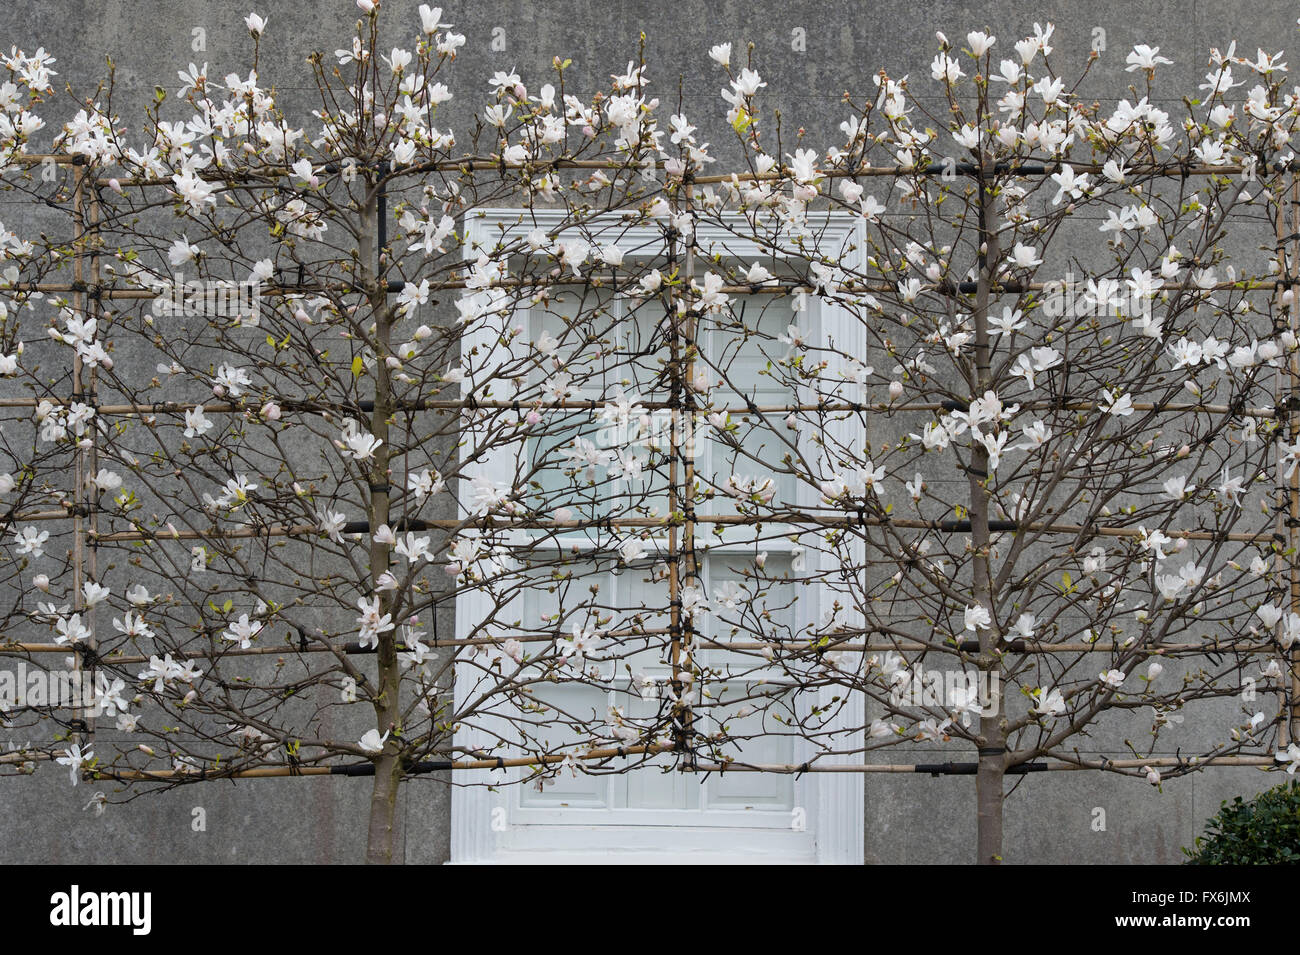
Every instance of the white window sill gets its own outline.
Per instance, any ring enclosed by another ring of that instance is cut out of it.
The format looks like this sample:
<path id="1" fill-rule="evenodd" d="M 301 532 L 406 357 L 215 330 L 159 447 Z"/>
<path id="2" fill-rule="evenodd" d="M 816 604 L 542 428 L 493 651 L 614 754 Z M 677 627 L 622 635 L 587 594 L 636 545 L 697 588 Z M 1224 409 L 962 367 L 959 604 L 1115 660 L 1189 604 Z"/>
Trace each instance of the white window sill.
<path id="1" fill-rule="evenodd" d="M 812 865 L 816 860 L 810 855 L 790 855 L 722 853 L 689 851 L 685 852 L 663 852 L 630 850 L 617 852 L 558 852 L 551 850 L 532 851 L 508 851 L 497 853 L 492 859 L 460 862 L 447 861 L 446 865 L 729 865 Z"/>

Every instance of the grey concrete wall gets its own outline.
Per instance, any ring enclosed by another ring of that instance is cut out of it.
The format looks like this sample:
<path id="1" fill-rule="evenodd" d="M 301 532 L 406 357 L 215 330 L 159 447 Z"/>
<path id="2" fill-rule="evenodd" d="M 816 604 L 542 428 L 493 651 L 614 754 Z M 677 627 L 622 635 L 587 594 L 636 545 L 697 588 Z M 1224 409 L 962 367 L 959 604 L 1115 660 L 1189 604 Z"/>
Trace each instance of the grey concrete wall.
<path id="1" fill-rule="evenodd" d="M 706 57 L 710 44 L 732 40 L 741 59 L 746 40 L 784 118 L 786 142 L 803 126 L 809 143 L 823 148 L 836 142 L 842 92 L 867 95 L 876 70 L 927 75 L 937 28 L 957 39 L 971 29 L 990 28 L 1005 50 L 1037 21 L 1057 24 L 1055 64 L 1066 75 L 1083 63 L 1097 30 L 1105 31 L 1107 70 L 1097 70 L 1085 90 L 1100 99 L 1124 95 L 1131 75 L 1117 68 L 1134 43 L 1154 44 L 1175 63 L 1161 72 L 1163 98 L 1175 101 L 1204 75 L 1207 50 L 1238 38 L 1242 50 L 1289 48 L 1296 35 L 1296 4 L 1287 0 L 1129 2 L 1125 0 L 1008 2 L 755 2 L 751 0 L 690 0 L 686 2 L 444 2 L 446 18 L 469 37 L 455 70 L 453 126 L 478 105 L 493 70 L 514 67 L 530 85 L 541 82 L 553 55 L 575 59 L 571 81 L 581 86 L 622 71 L 644 33 L 652 90 L 675 99 L 679 85 L 689 113 L 722 125 L 721 77 Z M 32 779 L 0 779 L 0 862 L 351 862 L 362 858 L 369 781 L 326 779 L 213 784 L 139 798 L 100 817 L 81 810 L 91 788 L 70 788 L 63 773 L 45 769 Z M 250 43 L 241 18 L 253 7 L 270 18 L 261 70 L 291 112 L 312 105 L 303 58 L 311 49 L 345 47 L 358 11 L 351 0 L 248 2 L 181 0 L 14 0 L 0 7 L 0 49 L 44 47 L 57 57 L 58 85 L 71 79 L 84 96 L 106 72 L 105 56 L 117 63 L 116 109 L 134 123 L 156 83 L 174 90 L 177 70 L 194 60 L 220 76 L 242 62 Z M 1278 777 L 1245 770 L 1220 770 L 1170 782 L 1159 793 L 1140 781 L 1077 772 L 1025 778 L 1007 803 L 1007 861 L 1063 863 L 1175 863 L 1221 800 L 1272 784 Z M 866 787 L 866 859 L 871 862 L 965 862 L 973 857 L 973 779 L 869 775 Z M 449 798 L 444 784 L 425 779 L 408 787 L 402 809 L 401 851 L 408 862 L 440 862 L 447 857 Z M 395 43 L 418 25 L 417 0 L 383 0 L 385 34 Z M 189 821 L 196 805 L 207 810 L 207 831 L 193 832 Z M 0 196 L 0 221 L 22 218 L 9 200 Z M 504 31 L 505 51 L 490 49 L 494 29 Z M 206 50 L 193 51 L 194 30 L 204 30 Z M 805 31 L 806 51 L 792 49 L 796 29 Z M 1094 827 L 1098 807 L 1107 813 L 1104 832 Z M 924 754 L 891 752 L 897 762 Z"/>

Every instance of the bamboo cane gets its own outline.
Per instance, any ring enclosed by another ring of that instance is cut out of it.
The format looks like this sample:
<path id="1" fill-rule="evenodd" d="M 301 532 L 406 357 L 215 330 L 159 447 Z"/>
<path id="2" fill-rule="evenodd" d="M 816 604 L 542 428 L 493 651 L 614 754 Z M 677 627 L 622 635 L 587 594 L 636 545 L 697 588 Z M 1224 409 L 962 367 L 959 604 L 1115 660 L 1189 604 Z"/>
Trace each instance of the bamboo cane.
<path id="1" fill-rule="evenodd" d="M 163 781 L 183 779 L 197 779 L 303 777 L 335 775 L 360 776 L 373 774 L 373 763 L 370 773 L 359 772 L 353 767 L 335 765 L 318 765 L 260 767 L 244 770 L 207 770 L 202 772 L 178 770 L 96 770 L 87 774 L 91 777 L 127 781 Z M 649 744 L 620 747 L 609 747 L 582 752 L 528 756 L 446 761 L 437 768 L 456 771 L 473 770 L 498 770 L 512 768 L 556 765 L 570 759 L 582 762 L 594 762 L 634 756 L 650 756 L 668 752 L 674 748 L 672 744 Z"/>
<path id="2" fill-rule="evenodd" d="M 976 762 L 905 763 L 864 763 L 856 764 L 807 762 L 800 764 L 724 762 L 683 760 L 675 769 L 687 773 L 720 773 L 751 772 L 792 775 L 811 773 L 853 774 L 912 774 L 933 776 L 974 774 Z M 1023 762 L 1010 766 L 1006 771 L 1010 776 L 1031 772 L 1122 771 L 1166 768 L 1187 769 L 1210 767 L 1278 767 L 1277 757 L 1266 755 L 1212 755 L 1201 757 L 1157 756 L 1141 759 L 1057 759 L 1037 763 Z M 125 781 L 160 781 L 334 776 L 365 776 L 364 765 L 315 765 L 260 767 L 244 770 L 102 770 L 86 771 L 86 778 Z M 440 761 L 421 769 L 425 772 L 436 771 L 500 770 L 509 768 L 551 766 L 570 760 L 590 762 L 635 756 L 653 756 L 673 752 L 673 744 L 655 744 L 601 749 L 585 753 L 549 754 L 520 757 Z M 36 753 L 26 759 L 37 759 Z"/>
<path id="3" fill-rule="evenodd" d="M 1293 467 L 1287 481 L 1285 535 L 1289 548 L 1286 560 L 1289 580 L 1289 608 L 1292 613 L 1300 613 L 1300 485 L 1300 469 Z M 1279 229 L 1283 228 L 1286 220 L 1285 209 L 1290 208 L 1290 257 L 1285 254 L 1285 242 L 1281 242 L 1284 233 L 1278 232 L 1285 275 L 1294 282 L 1300 274 L 1300 241 L 1294 238 L 1300 227 L 1300 178 L 1292 173 L 1289 201 L 1284 204 L 1279 216 Z M 1279 749 L 1286 749 L 1291 741 L 1300 738 L 1300 649 L 1294 646 L 1287 652 L 1290 674 L 1290 697 L 1287 718 L 1279 725 Z M 1295 445 L 1300 438 L 1300 424 L 1295 403 L 1300 394 L 1296 379 L 1300 373 L 1300 358 L 1293 354 L 1286 359 L 1286 393 L 1288 412 L 1285 425 L 1291 445 Z M 1297 328 L 1295 303 L 1284 303 L 1280 311 L 1290 332 L 1295 333 Z M 1292 285 L 1291 294 L 1295 295 L 1296 286 Z M 1284 512 L 1279 508 L 1279 519 Z M 1283 465 L 1279 459 L 1279 471 Z"/>
<path id="4" fill-rule="evenodd" d="M 806 525 L 810 527 L 889 527 L 945 533 L 969 533 L 969 528 L 962 521 L 932 521 L 784 512 L 757 515 L 727 515 L 695 514 L 694 523 L 731 526 L 774 525 Z M 421 519 L 410 524 L 411 529 L 479 529 L 504 531 L 514 529 L 571 529 L 576 530 L 632 528 L 673 530 L 685 524 L 685 517 L 666 516 L 662 518 L 616 518 L 555 520 L 531 519 Z M 244 539 L 267 537 L 308 536 L 323 533 L 317 524 L 271 525 L 211 530 L 123 531 L 93 534 L 92 539 L 98 544 L 141 541 Z M 1138 528 L 1059 523 L 994 521 L 994 533 L 1034 533 L 1140 539 L 1144 533 Z M 1187 529 L 1175 529 L 1164 532 L 1173 539 L 1221 542 L 1260 543 L 1272 540 L 1273 532 L 1229 532 Z M 345 529 L 344 533 L 361 533 L 367 529 Z"/>

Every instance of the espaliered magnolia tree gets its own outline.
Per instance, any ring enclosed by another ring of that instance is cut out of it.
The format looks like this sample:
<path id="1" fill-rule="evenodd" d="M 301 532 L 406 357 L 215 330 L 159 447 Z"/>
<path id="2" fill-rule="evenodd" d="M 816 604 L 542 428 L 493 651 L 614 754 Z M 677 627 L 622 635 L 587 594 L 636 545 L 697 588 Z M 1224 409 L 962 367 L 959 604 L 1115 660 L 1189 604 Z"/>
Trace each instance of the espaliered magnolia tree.
<path id="1" fill-rule="evenodd" d="M 1291 720 L 1295 699 L 1297 468 L 1294 223 L 1287 224 L 1298 97 L 1278 57 L 1212 53 L 1206 80 L 1178 117 L 1150 104 L 1164 56 L 1140 45 L 1125 60 L 1131 95 L 1103 105 L 1053 69 L 1052 26 L 1012 43 L 973 31 L 908 81 L 881 75 L 847 106 L 839 142 L 782 150 L 759 71 L 725 44 L 708 52 L 725 81 L 723 117 L 684 115 L 653 97 L 647 64 L 635 59 L 602 90 L 573 90 L 561 57 L 548 77 L 495 73 L 470 128 L 453 131 L 438 114 L 484 85 L 454 64 L 464 39 L 425 6 L 405 48 L 383 49 L 378 6 L 369 3 L 344 49 L 310 58 L 317 102 L 296 113 L 258 78 L 263 18 L 247 17 L 253 58 L 220 79 L 194 67 L 134 125 L 109 112 L 111 81 L 54 130 L 54 60 L 43 51 L 7 55 L 0 145 L 5 188 L 32 201 L 30 235 L 3 230 L 1 308 L 6 674 L 30 667 L 31 686 L 89 685 L 86 695 L 9 698 L 10 774 L 53 760 L 91 788 L 96 809 L 144 790 L 255 776 L 372 776 L 367 859 L 391 862 L 398 787 L 414 776 L 455 772 L 457 785 L 546 784 L 559 773 L 907 771 L 888 751 L 935 746 L 922 771 L 975 774 L 979 862 L 1000 861 L 1006 775 L 1081 768 L 1163 779 L 1216 765 L 1300 766 Z M 722 142 L 741 165 L 721 171 L 707 144 Z"/>

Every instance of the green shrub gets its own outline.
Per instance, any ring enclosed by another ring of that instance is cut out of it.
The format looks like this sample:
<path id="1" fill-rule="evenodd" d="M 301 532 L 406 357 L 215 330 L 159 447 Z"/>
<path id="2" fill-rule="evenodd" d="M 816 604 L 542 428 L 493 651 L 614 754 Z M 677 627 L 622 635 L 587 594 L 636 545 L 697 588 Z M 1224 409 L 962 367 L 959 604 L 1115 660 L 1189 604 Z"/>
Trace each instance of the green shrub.
<path id="1" fill-rule="evenodd" d="M 1183 848 L 1189 865 L 1235 865 L 1300 864 L 1300 781 L 1291 781 L 1272 788 L 1245 802 L 1239 795 L 1230 803 L 1225 801 L 1217 814 L 1207 822 L 1204 835 L 1197 837 L 1194 849 Z"/>

